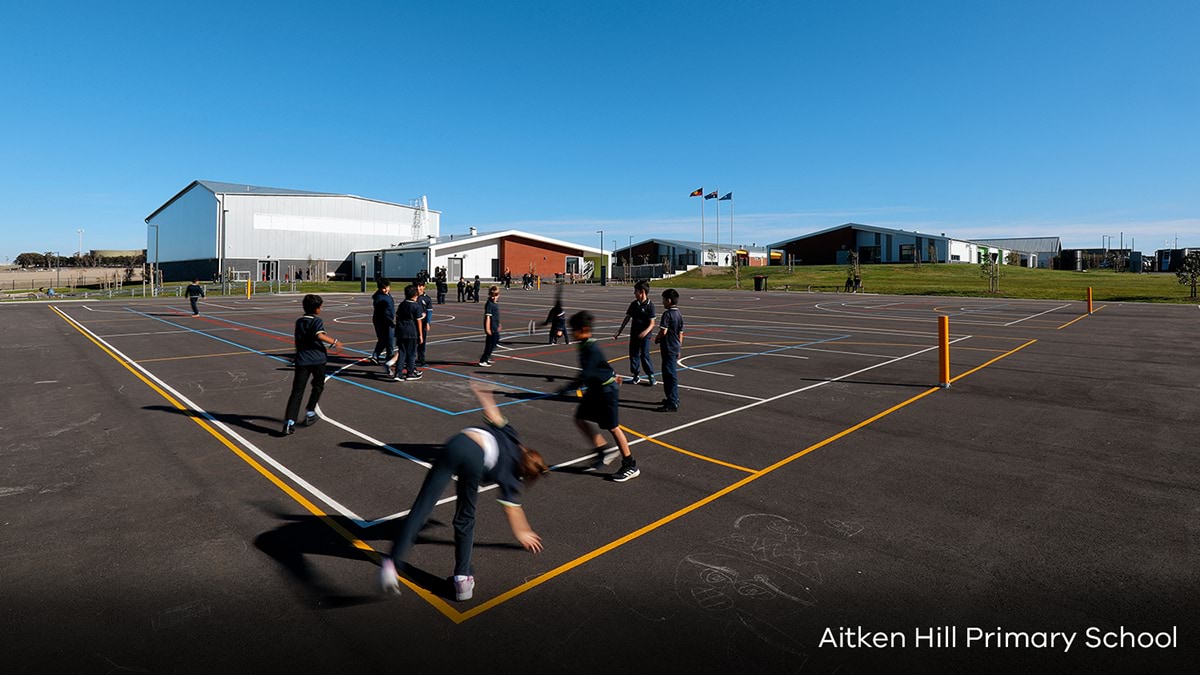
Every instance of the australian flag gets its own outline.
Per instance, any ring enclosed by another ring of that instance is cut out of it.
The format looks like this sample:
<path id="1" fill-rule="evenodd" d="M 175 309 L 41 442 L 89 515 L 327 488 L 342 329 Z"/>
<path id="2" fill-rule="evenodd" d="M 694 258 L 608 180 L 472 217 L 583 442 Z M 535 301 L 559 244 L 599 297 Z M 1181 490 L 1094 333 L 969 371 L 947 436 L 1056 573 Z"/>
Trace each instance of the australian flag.
<path id="1" fill-rule="evenodd" d="M 718 196 L 717 192 L 715 191 L 714 191 L 703 196 L 705 200 L 717 198 Z"/>

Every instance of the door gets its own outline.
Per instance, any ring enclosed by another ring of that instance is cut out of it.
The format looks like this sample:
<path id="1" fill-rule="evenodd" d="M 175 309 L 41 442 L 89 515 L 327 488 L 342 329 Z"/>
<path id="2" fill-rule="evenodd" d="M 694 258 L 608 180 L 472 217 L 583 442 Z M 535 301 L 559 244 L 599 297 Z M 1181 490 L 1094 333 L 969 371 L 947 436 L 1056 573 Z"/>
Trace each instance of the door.
<path id="1" fill-rule="evenodd" d="M 258 272 L 257 281 L 273 281 L 278 279 L 278 260 L 260 260 L 258 263 Z"/>
<path id="2" fill-rule="evenodd" d="M 463 258 L 448 258 L 448 281 L 452 284 L 462 277 L 463 265 Z"/>

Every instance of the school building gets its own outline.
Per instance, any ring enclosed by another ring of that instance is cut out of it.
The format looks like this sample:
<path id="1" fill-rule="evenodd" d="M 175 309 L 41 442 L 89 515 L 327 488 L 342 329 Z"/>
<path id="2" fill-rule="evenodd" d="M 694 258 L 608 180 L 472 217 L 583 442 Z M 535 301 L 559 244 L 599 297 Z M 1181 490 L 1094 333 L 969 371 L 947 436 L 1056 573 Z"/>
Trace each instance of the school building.
<path id="1" fill-rule="evenodd" d="M 198 180 L 185 187 L 147 217 L 147 261 L 161 269 L 164 281 L 179 281 L 196 277 L 207 280 L 222 275 L 229 279 L 280 280 L 301 273 L 311 278 L 351 275 L 350 251 L 379 248 L 439 235 L 441 213 L 428 208 L 424 197 L 405 205 L 351 195 Z"/>
<path id="2" fill-rule="evenodd" d="M 384 248 L 355 251 L 352 255 L 354 279 L 367 278 L 411 279 L 423 269 L 431 274 L 438 267 L 446 267 L 448 280 L 455 281 L 461 277 L 472 278 L 477 275 L 483 280 L 497 280 L 506 268 L 517 281 L 524 274 L 531 272 L 544 279 L 552 279 L 559 275 L 567 275 L 576 279 L 598 278 L 600 269 L 609 259 L 608 253 L 596 248 L 516 230 L 480 233 L 471 227 L 469 233 L 426 238 Z"/>
<path id="3" fill-rule="evenodd" d="M 650 238 L 613 251 L 614 270 L 627 264 L 633 266 L 662 265 L 666 273 L 681 272 L 693 266 L 702 264 L 728 266 L 739 260 L 743 266 L 764 266 L 768 264 L 768 251 L 766 247 L 750 246 L 733 246 L 729 244 L 655 238 Z"/>
<path id="4" fill-rule="evenodd" d="M 885 263 L 913 263 L 919 257 L 922 262 L 949 262 L 982 263 L 992 254 L 998 254 L 1000 264 L 1007 264 L 1007 258 L 1012 249 L 948 237 L 945 233 L 933 234 L 878 227 L 854 223 L 848 223 L 774 243 L 767 248 L 782 255 L 771 257 L 771 264 L 828 265 L 849 264 L 851 251 L 857 252 L 860 264 Z"/>

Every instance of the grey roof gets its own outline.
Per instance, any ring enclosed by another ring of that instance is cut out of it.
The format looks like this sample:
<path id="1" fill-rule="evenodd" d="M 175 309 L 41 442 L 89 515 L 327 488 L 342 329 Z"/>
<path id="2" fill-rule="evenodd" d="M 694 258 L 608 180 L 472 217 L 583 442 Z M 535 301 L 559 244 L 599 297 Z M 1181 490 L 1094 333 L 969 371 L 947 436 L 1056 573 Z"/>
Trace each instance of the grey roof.
<path id="1" fill-rule="evenodd" d="M 973 243 L 999 247 L 1016 251 L 1030 253 L 1053 252 L 1061 252 L 1061 242 L 1059 237 L 1016 237 L 1014 238 L 993 238 L 971 239 Z"/>
<path id="2" fill-rule="evenodd" d="M 702 248 L 702 243 L 698 241 L 676 240 L 657 238 L 649 238 L 633 244 L 633 248 L 651 242 L 684 248 L 689 248 L 699 250 Z M 723 250 L 728 250 L 737 249 L 756 252 L 766 252 L 768 247 L 760 246 L 745 246 L 739 245 L 732 247 L 726 242 L 710 242 L 703 242 L 703 246 L 711 246 L 715 245 Z M 624 251 L 630 248 L 629 245 L 615 249 L 617 251 Z"/>
<path id="3" fill-rule="evenodd" d="M 928 239 L 950 240 L 955 238 L 939 233 L 924 232 L 913 230 L 906 230 L 853 223 L 845 223 L 836 226 L 813 232 L 808 233 L 770 244 L 769 248 L 776 248 L 792 242 L 843 229 L 850 228 L 857 230 L 887 234 L 897 234 L 918 236 Z"/>
<path id="4" fill-rule="evenodd" d="M 467 233 L 461 233 L 441 236 L 400 243 L 387 250 L 408 249 L 420 249 L 435 245 L 452 242 L 453 241 L 462 242 L 480 238 L 493 236 L 499 234 L 504 231 L 494 231 L 490 232 L 478 232 L 474 235 Z"/>
<path id="5" fill-rule="evenodd" d="M 343 193 L 332 193 L 248 185 L 215 181 L 194 180 L 144 219 L 148 221 L 196 186 L 201 186 L 215 194 L 228 195 L 240 194 L 249 195 L 278 195 L 301 196 L 346 197 L 395 206 L 411 207 L 407 205 L 400 204 Z M 441 213 L 437 210 L 428 209 L 432 213 Z"/>
<path id="6" fill-rule="evenodd" d="M 217 194 L 247 194 L 270 195 L 299 195 L 322 196 L 353 196 L 345 194 L 318 192 L 303 190 L 267 187 L 214 181 L 198 180 L 193 183 L 198 184 Z"/>

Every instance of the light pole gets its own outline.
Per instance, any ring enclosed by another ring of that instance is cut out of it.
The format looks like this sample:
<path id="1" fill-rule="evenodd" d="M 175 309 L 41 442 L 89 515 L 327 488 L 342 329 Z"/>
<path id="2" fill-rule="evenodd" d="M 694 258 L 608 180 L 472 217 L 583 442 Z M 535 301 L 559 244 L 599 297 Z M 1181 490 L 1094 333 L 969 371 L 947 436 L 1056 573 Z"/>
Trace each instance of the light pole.
<path id="1" fill-rule="evenodd" d="M 77 257 L 82 259 L 82 237 L 84 233 L 84 229 L 80 228 L 76 230 L 79 238 L 79 247 L 77 251 Z"/>
<path id="2" fill-rule="evenodd" d="M 148 223 L 148 227 L 155 228 L 154 264 L 151 269 L 151 289 L 152 297 L 158 297 L 158 291 L 159 255 L 159 225 Z"/>
<path id="3" fill-rule="evenodd" d="M 603 246 L 604 237 L 603 230 L 597 230 L 597 232 L 600 236 L 600 255 L 599 259 L 600 267 L 600 276 L 601 286 L 606 285 L 606 279 L 604 263 Z"/>

